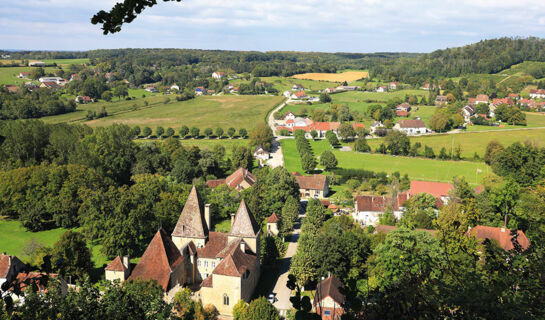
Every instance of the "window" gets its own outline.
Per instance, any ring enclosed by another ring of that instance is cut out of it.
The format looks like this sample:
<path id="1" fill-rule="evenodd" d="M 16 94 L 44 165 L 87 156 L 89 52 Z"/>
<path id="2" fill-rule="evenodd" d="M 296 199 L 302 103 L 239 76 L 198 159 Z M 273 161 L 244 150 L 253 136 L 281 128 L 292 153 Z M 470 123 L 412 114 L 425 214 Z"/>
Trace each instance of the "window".
<path id="1" fill-rule="evenodd" d="M 208 267 L 208 261 L 205 261 L 204 264 L 205 267 Z"/>
<path id="2" fill-rule="evenodd" d="M 201 264 L 201 260 L 197 260 L 197 264 L 200 268 Z"/>
<path id="3" fill-rule="evenodd" d="M 224 294 L 223 297 L 223 304 L 225 305 L 229 305 L 229 296 L 226 294 Z"/>
<path id="4" fill-rule="evenodd" d="M 212 262 L 212 268 L 215 268 L 216 264 L 215 262 Z"/>
<path id="5" fill-rule="evenodd" d="M 329 310 L 324 310 L 324 315 L 329 316 L 331 315 L 331 311 Z"/>

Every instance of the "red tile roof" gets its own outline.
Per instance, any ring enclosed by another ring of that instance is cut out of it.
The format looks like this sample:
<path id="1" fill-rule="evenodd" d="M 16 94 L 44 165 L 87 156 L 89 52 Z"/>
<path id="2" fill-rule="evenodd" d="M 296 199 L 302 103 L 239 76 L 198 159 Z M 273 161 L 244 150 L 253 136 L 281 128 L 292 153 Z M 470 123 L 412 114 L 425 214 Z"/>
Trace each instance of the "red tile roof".
<path id="1" fill-rule="evenodd" d="M 218 179 L 214 180 L 208 180 L 206 181 L 206 185 L 211 188 L 214 188 L 220 185 L 226 184 L 226 180 L 224 179 Z"/>
<path id="2" fill-rule="evenodd" d="M 58 274 L 50 274 L 38 272 L 30 272 L 28 273 L 24 272 L 20 272 L 16 277 L 17 282 L 21 284 L 20 287 L 22 292 L 26 289 L 27 283 L 35 284 L 39 292 L 47 292 L 48 283 L 47 279 L 54 279 L 58 277 Z"/>
<path id="3" fill-rule="evenodd" d="M 7 276 L 11 267 L 11 265 L 15 262 L 19 263 L 23 264 L 22 263 L 16 256 L 12 256 L 4 254 L 0 254 L 0 278 L 7 278 Z"/>
<path id="4" fill-rule="evenodd" d="M 256 237 L 260 230 L 259 225 L 256 221 L 254 217 L 249 211 L 243 198 L 240 204 L 236 214 L 234 220 L 229 233 L 230 236 L 245 237 Z"/>
<path id="5" fill-rule="evenodd" d="M 316 290 L 314 301 L 315 306 L 321 302 L 321 301 L 327 297 L 331 297 L 336 303 L 340 305 L 344 304 L 345 300 L 345 296 L 341 293 L 340 289 L 345 287 L 339 279 L 332 275 L 327 278 L 323 280 L 317 285 Z"/>
<path id="6" fill-rule="evenodd" d="M 477 101 L 487 101 L 487 102 L 489 101 L 489 97 L 488 95 L 480 94 L 481 95 L 477 95 L 476 100 Z"/>
<path id="7" fill-rule="evenodd" d="M 400 128 L 425 128 L 426 126 L 425 122 L 422 120 L 400 120 L 396 123 L 398 123 Z"/>
<path id="8" fill-rule="evenodd" d="M 225 256 L 222 260 L 213 271 L 213 274 L 231 276 L 239 277 L 243 275 L 248 270 L 253 270 L 256 263 L 259 263 L 257 258 L 254 254 L 250 254 L 242 251 L 240 247 L 243 240 L 237 239 L 230 242 L 229 246 L 225 252 Z"/>
<path id="9" fill-rule="evenodd" d="M 205 222 L 202 203 L 194 185 L 185 204 L 181 214 L 173 232 L 171 236 L 179 236 L 199 238 L 205 238 L 208 234 L 209 231 Z"/>
<path id="10" fill-rule="evenodd" d="M 362 123 L 355 123 L 352 125 L 354 129 L 361 128 L 365 128 L 365 125 Z"/>
<path id="11" fill-rule="evenodd" d="M 124 266 L 124 265 L 120 256 L 117 256 L 114 260 L 107 265 L 105 269 L 107 271 L 124 271 L 128 269 Z"/>
<path id="12" fill-rule="evenodd" d="M 294 95 L 298 98 L 305 97 L 307 96 L 305 92 L 303 91 L 298 91 L 300 92 L 295 92 Z"/>
<path id="13" fill-rule="evenodd" d="M 396 110 L 396 116 L 401 117 L 408 117 L 408 112 L 403 110 Z"/>
<path id="14" fill-rule="evenodd" d="M 427 193 L 432 195 L 437 198 L 444 197 L 448 196 L 450 191 L 455 187 L 452 184 L 448 183 L 435 182 L 423 181 L 411 180 L 410 185 L 409 193 L 411 197 L 418 194 L 423 193 Z"/>
<path id="15" fill-rule="evenodd" d="M 340 122 L 315 122 L 311 124 L 310 127 L 312 130 L 323 131 L 330 131 L 328 130 L 336 131 L 338 130 L 340 126 Z"/>
<path id="16" fill-rule="evenodd" d="M 129 279 L 155 280 L 166 292 L 169 288 L 170 277 L 173 270 L 184 260 L 179 250 L 167 234 L 164 229 L 161 228 L 155 235 L 145 251 L 141 259 L 134 269 Z"/>
<path id="17" fill-rule="evenodd" d="M 322 175 L 316 174 L 312 176 L 302 176 L 300 175 L 296 176 L 296 180 L 298 184 L 300 189 L 317 190 L 324 190 L 325 187 L 327 183 L 327 175 Z"/>
<path id="18" fill-rule="evenodd" d="M 478 239 L 492 239 L 496 241 L 500 247 L 506 251 L 512 250 L 514 247 L 512 241 L 511 230 L 509 229 L 478 225 L 469 230 L 466 234 L 474 236 Z M 524 251 L 531 245 L 528 239 L 525 235 L 523 231 L 519 230 L 517 232 L 517 241 Z"/>
<path id="19" fill-rule="evenodd" d="M 384 212 L 389 205 L 393 205 L 392 209 L 396 210 L 400 207 L 398 203 L 393 203 L 392 197 L 379 196 L 365 195 L 357 196 L 355 200 L 356 206 L 358 212 Z"/>
<path id="20" fill-rule="evenodd" d="M 224 233 L 218 232 L 210 232 L 208 240 L 205 246 L 197 249 L 198 256 L 204 258 L 216 258 L 219 252 L 220 252 L 227 246 L 228 240 L 228 235 Z"/>
<path id="21" fill-rule="evenodd" d="M 256 177 L 250 172 L 247 169 L 243 168 L 239 168 L 232 174 L 225 179 L 227 184 L 230 188 L 234 188 L 238 190 L 243 188 L 239 186 L 242 184 L 243 180 L 251 186 L 256 182 Z"/>
<path id="22" fill-rule="evenodd" d="M 280 220 L 278 216 L 273 211 L 273 214 L 269 217 L 267 219 L 267 223 L 276 223 Z"/>

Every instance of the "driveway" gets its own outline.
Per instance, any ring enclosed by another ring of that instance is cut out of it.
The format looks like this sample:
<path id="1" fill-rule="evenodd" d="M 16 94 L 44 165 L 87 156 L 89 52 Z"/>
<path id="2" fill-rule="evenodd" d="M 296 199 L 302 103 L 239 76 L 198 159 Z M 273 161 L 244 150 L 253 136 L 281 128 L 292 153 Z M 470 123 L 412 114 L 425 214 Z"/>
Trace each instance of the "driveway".
<path id="1" fill-rule="evenodd" d="M 281 146 L 278 140 L 280 137 L 277 135 L 275 123 L 274 114 L 275 113 L 283 108 L 289 100 L 281 104 L 270 113 L 268 121 L 268 124 L 273 132 L 274 138 L 272 143 L 272 147 L 270 152 L 271 158 L 265 164 L 273 168 L 285 165 L 284 162 Z"/>
<path id="2" fill-rule="evenodd" d="M 282 316 L 286 316 L 286 311 L 292 308 L 292 305 L 289 299 L 291 295 L 291 291 L 286 286 L 288 280 L 288 276 L 292 258 L 295 254 L 297 250 L 298 241 L 300 234 L 301 221 L 304 215 L 300 215 L 298 220 L 294 228 L 294 232 L 289 239 L 288 249 L 287 249 L 285 257 L 281 261 L 282 264 L 280 270 L 279 270 L 277 279 L 271 292 L 276 294 L 276 299 L 274 305 L 280 312 Z"/>

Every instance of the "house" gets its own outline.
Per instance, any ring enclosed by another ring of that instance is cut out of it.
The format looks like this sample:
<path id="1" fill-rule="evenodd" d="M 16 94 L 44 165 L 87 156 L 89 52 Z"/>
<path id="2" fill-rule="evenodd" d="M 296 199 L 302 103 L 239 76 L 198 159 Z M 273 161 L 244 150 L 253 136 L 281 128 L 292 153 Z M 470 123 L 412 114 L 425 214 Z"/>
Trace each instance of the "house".
<path id="1" fill-rule="evenodd" d="M 105 279 L 108 281 L 114 281 L 116 280 L 123 281 L 127 280 L 131 272 L 130 260 L 128 256 L 124 256 L 122 257 L 118 256 L 105 267 Z"/>
<path id="2" fill-rule="evenodd" d="M 33 62 L 29 62 L 28 65 L 30 67 L 45 67 L 46 65 L 46 63 L 41 61 L 31 61 Z"/>
<path id="3" fill-rule="evenodd" d="M 63 81 L 64 81 L 64 79 L 60 77 L 41 77 L 40 79 L 39 77 L 39 82 L 43 83 L 46 82 L 56 82 L 54 83 L 58 84 Z"/>
<path id="4" fill-rule="evenodd" d="M 278 223 L 280 220 L 280 219 L 273 211 L 273 214 L 269 217 L 267 219 L 267 231 L 268 233 L 273 235 L 276 236 L 279 234 Z"/>
<path id="5" fill-rule="evenodd" d="M 295 100 L 304 99 L 308 98 L 307 94 L 303 91 L 298 91 L 296 92 L 291 95 L 291 99 L 297 99 Z"/>
<path id="6" fill-rule="evenodd" d="M 49 280 L 58 280 L 58 282 L 54 282 L 59 286 L 60 292 L 63 297 L 68 293 L 68 284 L 60 275 L 52 273 L 49 274 L 40 272 L 21 272 L 16 276 L 16 280 L 20 285 L 22 295 L 17 295 L 19 296 L 12 295 L 12 298 L 20 303 L 24 303 L 24 294 L 28 285 L 32 286 L 40 293 L 46 293 L 48 286 L 52 286 L 52 282 Z"/>
<path id="7" fill-rule="evenodd" d="M 362 87 L 358 86 L 339 86 L 334 90 L 337 91 L 355 91 L 360 89 Z"/>
<path id="8" fill-rule="evenodd" d="M 376 91 L 376 92 L 383 93 L 388 91 L 388 88 L 385 86 L 381 86 L 377 88 Z"/>
<path id="9" fill-rule="evenodd" d="M 75 98 L 75 102 L 79 103 L 84 104 L 88 103 L 93 102 L 93 99 L 88 96 L 78 96 Z"/>
<path id="10" fill-rule="evenodd" d="M 290 118 L 289 118 L 285 121 L 287 127 L 310 127 L 313 123 L 313 121 L 307 118 L 296 117 L 292 119 Z M 309 131 L 307 130 L 306 130 L 304 131 Z"/>
<path id="11" fill-rule="evenodd" d="M 484 94 L 479 94 L 481 95 L 477 95 L 475 102 L 475 104 L 483 103 L 485 104 L 489 104 L 489 96 Z"/>
<path id="12" fill-rule="evenodd" d="M 509 98 L 494 98 L 491 104 L 497 107 L 498 106 L 502 104 L 506 104 L 512 106 L 515 104 L 513 100 Z"/>
<path id="13" fill-rule="evenodd" d="M 357 131 L 357 130 L 361 128 L 362 129 L 366 128 L 365 127 L 365 124 L 363 123 L 353 123 L 352 125 L 353 129 Z"/>
<path id="14" fill-rule="evenodd" d="M 534 109 L 537 107 L 535 100 L 531 99 L 521 99 L 518 101 L 518 105 L 529 108 Z"/>
<path id="15" fill-rule="evenodd" d="M 20 72 L 18 78 L 25 78 L 25 79 L 29 77 L 30 76 L 30 72 Z"/>
<path id="16" fill-rule="evenodd" d="M 517 100 L 521 97 L 520 96 L 518 93 L 511 93 L 508 95 L 508 99 L 509 98 L 516 101 Z"/>
<path id="17" fill-rule="evenodd" d="M 380 217 L 389 207 L 391 209 L 396 219 L 400 219 L 402 215 L 401 205 L 407 200 L 407 193 L 399 194 L 397 200 L 390 197 L 382 196 L 363 195 L 355 197 L 355 210 L 353 214 L 354 221 L 363 225 L 377 225 Z"/>
<path id="18" fill-rule="evenodd" d="M 226 77 L 227 76 L 225 72 L 221 72 L 217 71 L 217 72 L 212 73 L 212 78 L 217 79 L 221 79 Z"/>
<path id="19" fill-rule="evenodd" d="M 204 305 L 213 304 L 222 316 L 231 316 L 233 307 L 240 300 L 249 301 L 257 284 L 260 275 L 259 248 L 261 233 L 259 226 L 242 199 L 236 214 L 231 217 L 231 227 L 229 233 L 213 232 L 211 226 L 210 205 L 203 206 L 197 190 L 193 187 L 170 237 L 162 227 L 155 235 L 146 249 L 144 254 L 127 279 L 155 280 L 165 293 L 165 299 L 170 302 L 175 294 L 184 287 L 193 289 L 195 299 L 200 299 Z M 126 267 L 118 256 L 109 266 L 118 272 Z"/>
<path id="20" fill-rule="evenodd" d="M 396 111 L 405 111 L 407 112 L 411 111 L 411 105 L 409 103 L 405 102 L 401 104 L 396 107 Z"/>
<path id="21" fill-rule="evenodd" d="M 69 81 L 81 80 L 81 78 L 79 74 L 72 74 Z"/>
<path id="22" fill-rule="evenodd" d="M 287 98 L 291 98 L 290 97 L 292 93 L 289 91 L 287 90 L 283 92 L 283 96 Z"/>
<path id="23" fill-rule="evenodd" d="M 448 102 L 448 100 L 446 96 L 438 95 L 435 100 L 435 105 L 436 107 L 440 107 L 446 105 Z"/>
<path id="24" fill-rule="evenodd" d="M 303 85 L 299 84 L 295 84 L 293 85 L 291 90 L 294 91 L 303 91 L 304 89 Z"/>
<path id="25" fill-rule="evenodd" d="M 299 190 L 303 198 L 324 198 L 328 196 L 329 190 L 328 177 L 325 175 L 314 174 L 313 176 L 303 176 L 297 173 L 294 175 L 299 186 Z"/>
<path id="26" fill-rule="evenodd" d="M 175 83 L 174 84 L 170 86 L 170 90 L 173 90 L 180 91 L 180 87 Z"/>
<path id="27" fill-rule="evenodd" d="M 237 191 L 241 191 L 249 188 L 254 185 L 256 181 L 256 177 L 250 172 L 244 168 L 238 168 L 235 172 L 228 176 L 225 180 L 229 188 L 236 189 Z"/>
<path id="28" fill-rule="evenodd" d="M 396 116 L 399 117 L 408 117 L 409 115 L 410 114 L 406 111 L 400 110 L 396 110 Z"/>
<path id="29" fill-rule="evenodd" d="M 476 98 L 468 98 L 468 104 L 474 106 L 476 105 Z"/>
<path id="30" fill-rule="evenodd" d="M 384 124 L 383 126 L 382 122 L 378 121 L 375 121 L 371 124 L 370 129 L 371 133 L 373 134 L 375 133 L 377 129 L 382 128 L 384 128 Z"/>
<path id="31" fill-rule="evenodd" d="M 255 148 L 253 154 L 255 158 L 256 158 L 262 162 L 266 161 L 266 160 L 270 159 L 270 152 L 266 150 L 261 146 L 259 146 Z"/>
<path id="32" fill-rule="evenodd" d="M 315 130 L 318 134 L 317 138 L 321 138 L 325 137 L 327 131 L 333 131 L 336 135 L 340 126 L 340 122 L 313 122 L 310 126 L 310 130 Z"/>
<path id="33" fill-rule="evenodd" d="M 195 89 L 195 95 L 206 95 L 206 89 L 204 87 L 200 86 Z"/>
<path id="34" fill-rule="evenodd" d="M 331 87 L 327 88 L 323 91 L 326 93 L 333 93 L 337 90 L 335 88 Z"/>
<path id="35" fill-rule="evenodd" d="M 415 135 L 426 134 L 427 130 L 425 122 L 422 120 L 400 120 L 394 125 L 393 129 L 404 133 L 407 135 Z"/>
<path id="36" fill-rule="evenodd" d="M 27 267 L 24 263 L 15 256 L 8 255 L 4 251 L 0 256 L 0 288 L 4 282 L 10 282 L 16 278 L 19 273 L 23 271 Z"/>
<path id="37" fill-rule="evenodd" d="M 472 228 L 470 227 L 466 234 L 468 236 L 473 236 L 482 242 L 486 239 L 492 240 L 494 242 L 501 248 L 506 251 L 514 250 L 513 240 L 513 236 L 511 234 L 511 230 L 503 227 L 501 228 L 478 225 Z M 516 240 L 523 250 L 530 248 L 530 243 L 523 231 L 519 230 L 517 232 L 517 238 Z"/>
<path id="38" fill-rule="evenodd" d="M 57 89 L 61 88 L 60 87 L 56 82 L 42 82 L 40 86 L 40 88 Z"/>
<path id="39" fill-rule="evenodd" d="M 283 119 L 286 120 L 294 120 L 296 117 L 294 113 L 293 112 L 289 112 L 285 114 Z"/>
<path id="40" fill-rule="evenodd" d="M 341 292 L 344 286 L 340 280 L 332 274 L 328 278 L 324 279 L 317 284 L 313 305 L 315 312 L 319 315 L 322 320 L 333 320 L 340 319 L 344 312 L 343 306 L 345 302 L 345 297 Z"/>
<path id="41" fill-rule="evenodd" d="M 432 195 L 436 198 L 436 206 L 439 208 L 448 203 L 449 199 L 449 194 L 455 187 L 450 183 L 432 182 L 426 181 L 410 180 L 410 188 L 407 193 L 408 193 L 409 198 L 413 197 L 418 194 L 425 193 Z"/>
<path id="42" fill-rule="evenodd" d="M 157 93 L 159 92 L 155 86 L 147 86 L 149 87 L 145 88 L 146 91 L 152 93 Z"/>
<path id="43" fill-rule="evenodd" d="M 438 86 L 434 84 L 432 85 L 429 84 L 431 83 L 425 83 L 421 88 L 421 89 L 426 90 L 430 90 L 430 88 L 434 89 L 435 90 L 437 88 L 442 89 L 441 86 Z"/>
<path id="44" fill-rule="evenodd" d="M 396 90 L 398 88 L 399 84 L 398 82 L 390 82 L 389 87 L 389 89 L 394 90 Z"/>
<path id="45" fill-rule="evenodd" d="M 469 122 L 471 118 L 475 113 L 475 107 L 471 105 L 468 105 L 463 108 L 462 109 L 461 113 L 464 118 L 465 122 Z"/>
<path id="46" fill-rule="evenodd" d="M 544 89 L 540 89 L 536 90 L 535 89 L 531 89 L 529 92 L 530 99 L 531 98 L 537 99 L 541 99 L 545 98 L 545 91 Z"/>

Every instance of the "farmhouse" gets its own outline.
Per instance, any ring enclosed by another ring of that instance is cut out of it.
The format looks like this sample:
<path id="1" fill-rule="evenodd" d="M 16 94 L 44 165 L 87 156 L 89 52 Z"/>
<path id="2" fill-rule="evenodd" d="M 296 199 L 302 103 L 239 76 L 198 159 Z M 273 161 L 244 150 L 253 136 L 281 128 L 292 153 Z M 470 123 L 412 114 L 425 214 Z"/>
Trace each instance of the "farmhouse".
<path id="1" fill-rule="evenodd" d="M 462 109 L 461 113 L 464 118 L 465 122 L 469 122 L 471 117 L 475 114 L 475 107 L 471 105 L 468 105 L 463 108 Z"/>
<path id="2" fill-rule="evenodd" d="M 520 97 L 521 96 L 517 93 L 509 93 L 508 97 L 511 99 L 515 100 L 515 101 L 519 99 Z"/>
<path id="3" fill-rule="evenodd" d="M 79 103 L 84 104 L 88 103 L 93 102 L 93 99 L 88 96 L 78 96 L 75 98 L 75 102 Z"/>
<path id="4" fill-rule="evenodd" d="M 426 90 L 430 90 L 430 88 L 435 89 L 437 88 L 442 89 L 441 86 L 438 86 L 434 84 L 433 86 L 429 83 L 425 83 L 421 88 L 421 89 Z"/>
<path id="5" fill-rule="evenodd" d="M 333 93 L 337 90 L 335 88 L 331 87 L 327 88 L 323 91 L 326 93 Z"/>
<path id="6" fill-rule="evenodd" d="M 208 180 L 206 184 L 207 186 L 212 188 L 221 185 L 226 184 L 230 188 L 240 191 L 251 187 L 256 181 L 256 177 L 250 172 L 244 168 L 239 168 L 233 173 L 224 179 Z"/>
<path id="7" fill-rule="evenodd" d="M 514 101 L 512 99 L 506 98 L 494 98 L 491 104 L 497 107 L 498 106 L 502 104 L 505 104 L 513 106 L 514 105 Z"/>
<path id="8" fill-rule="evenodd" d="M 443 106 L 447 104 L 448 100 L 446 96 L 438 95 L 435 100 L 435 106 L 439 107 Z"/>
<path id="9" fill-rule="evenodd" d="M 520 99 L 518 102 L 519 105 L 523 107 L 527 107 L 533 109 L 534 109 L 538 106 L 537 105 L 535 101 L 536 100 L 530 99 Z"/>
<path id="10" fill-rule="evenodd" d="M 259 146 L 255 148 L 253 154 L 255 158 L 261 161 L 265 161 L 269 159 L 270 159 L 270 152 L 266 150 L 261 146 Z"/>
<path id="11" fill-rule="evenodd" d="M 389 87 L 392 90 L 396 90 L 398 88 L 399 84 L 398 82 L 390 82 Z"/>
<path id="12" fill-rule="evenodd" d="M 340 126 L 340 122 L 313 122 L 310 127 L 311 130 L 315 130 L 318 134 L 319 139 L 320 138 L 325 137 L 326 132 L 328 131 L 332 131 L 337 134 L 337 132 Z"/>
<path id="13" fill-rule="evenodd" d="M 484 94 L 479 94 L 481 95 L 477 95 L 475 102 L 475 104 L 477 104 L 481 103 L 488 104 L 489 102 L 489 96 Z"/>
<path id="14" fill-rule="evenodd" d="M 240 300 L 249 301 L 260 276 L 259 247 L 261 232 L 259 226 L 242 199 L 236 214 L 232 216 L 230 233 L 223 233 L 211 231 L 210 205 L 203 206 L 196 188 L 193 187 L 171 236 L 163 229 L 159 229 L 151 241 L 138 264 L 134 268 L 127 279 L 155 280 L 165 293 L 165 297 L 168 301 L 183 287 L 188 286 L 195 291 L 194 297 L 206 304 L 213 304 L 222 316 L 231 316 L 233 306 Z M 118 256 L 104 271 L 125 272 L 126 266 Z"/>
<path id="15" fill-rule="evenodd" d="M 529 91 L 529 94 L 530 98 L 538 99 L 542 99 L 545 98 L 545 90 L 543 89 L 539 89 L 537 90 L 533 89 Z"/>
<path id="16" fill-rule="evenodd" d="M 340 280 L 331 274 L 328 278 L 324 279 L 317 285 L 313 305 L 315 312 L 319 315 L 322 320 L 330 320 L 339 319 L 344 313 L 343 307 L 345 300 L 345 296 L 340 292 L 344 286 Z"/>
<path id="17" fill-rule="evenodd" d="M 217 72 L 212 73 L 212 78 L 217 79 L 221 79 L 226 77 L 226 73 L 225 72 L 221 72 L 217 71 Z"/>
<path id="18" fill-rule="evenodd" d="M 46 63 L 41 61 L 31 61 L 33 62 L 29 62 L 28 66 L 31 67 L 45 67 L 46 65 Z"/>
<path id="19" fill-rule="evenodd" d="M 299 84 L 294 84 L 292 87 L 292 91 L 300 91 L 304 90 L 304 89 L 303 85 Z"/>
<path id="20" fill-rule="evenodd" d="M 405 102 L 401 104 L 396 107 L 396 111 L 407 111 L 405 112 L 411 111 L 411 105 L 409 103 Z"/>
<path id="21" fill-rule="evenodd" d="M 408 190 L 408 194 L 409 198 L 413 197 L 418 194 L 425 193 L 432 195 L 436 198 L 436 206 L 439 208 L 448 203 L 449 199 L 449 194 L 454 188 L 453 184 L 448 183 L 432 182 L 426 181 L 410 180 L 410 189 Z"/>
<path id="22" fill-rule="evenodd" d="M 364 225 L 377 225 L 380 217 L 388 208 L 392 210 L 395 217 L 399 220 L 402 216 L 401 205 L 408 199 L 408 195 L 406 193 L 398 194 L 398 198 L 394 200 L 393 198 L 384 196 L 377 196 L 367 195 L 357 196 L 355 199 L 355 210 L 353 214 L 354 221 Z"/>
<path id="23" fill-rule="evenodd" d="M 308 98 L 307 94 L 303 91 L 300 91 L 296 92 L 291 95 L 291 99 L 295 99 L 297 100 L 304 99 Z"/>
<path id="24" fill-rule="evenodd" d="M 304 198 L 325 198 L 329 192 L 329 188 L 328 179 L 326 175 L 322 175 L 316 174 L 312 176 L 303 176 L 298 173 L 294 173 L 295 177 L 298 184 L 301 195 Z"/>
<path id="25" fill-rule="evenodd" d="M 39 82 L 43 83 L 46 82 L 56 82 L 54 83 L 58 84 L 64 80 L 63 78 L 59 77 L 41 77 L 40 79 L 39 77 Z"/>
<path id="26" fill-rule="evenodd" d="M 472 228 L 470 227 L 466 234 L 468 236 L 473 236 L 477 239 L 483 241 L 486 239 L 493 240 L 501 248 L 506 251 L 514 249 L 513 241 L 513 237 L 511 234 L 511 230 L 503 227 L 501 228 L 478 225 Z M 519 230 L 517 232 L 517 238 L 516 240 L 523 250 L 530 248 L 530 243 L 523 231 Z"/>
<path id="27" fill-rule="evenodd" d="M 5 282 L 9 282 L 15 279 L 17 275 L 25 269 L 26 265 L 20 260 L 15 256 L 8 255 L 4 251 L 0 256 L 0 287 Z"/>
<path id="28" fill-rule="evenodd" d="M 376 91 L 376 92 L 383 93 L 388 91 L 388 88 L 385 86 L 381 86 L 377 88 Z"/>
<path id="29" fill-rule="evenodd" d="M 371 133 L 375 133 L 377 129 L 382 128 L 384 128 L 384 124 L 383 126 L 382 122 L 378 121 L 375 121 L 371 124 L 370 129 Z"/>
<path id="30" fill-rule="evenodd" d="M 408 135 L 415 135 L 426 134 L 427 130 L 425 122 L 421 120 L 400 120 L 394 125 L 393 129 L 404 133 Z"/>
<path id="31" fill-rule="evenodd" d="M 40 88 L 57 89 L 61 88 L 60 87 L 56 82 L 48 82 L 46 81 L 41 83 Z"/>
<path id="32" fill-rule="evenodd" d="M 283 96 L 287 98 L 288 98 L 290 97 L 292 93 L 289 91 L 287 90 L 283 92 Z"/>
<path id="33" fill-rule="evenodd" d="M 360 89 L 362 87 L 356 86 L 339 86 L 334 90 L 337 91 L 355 91 Z"/>
<path id="34" fill-rule="evenodd" d="M 25 292 L 28 285 L 30 285 L 35 288 L 36 288 L 38 293 L 43 293 L 47 292 L 47 288 L 49 284 L 49 279 L 54 279 L 58 280 L 59 289 L 62 296 L 64 297 L 68 292 L 68 286 L 66 282 L 60 275 L 52 273 L 32 272 L 20 272 L 16 277 L 16 281 L 21 284 L 20 288 L 23 293 Z M 19 301 L 19 303 L 24 303 L 24 296 L 16 296 L 12 295 L 12 298 Z"/>

